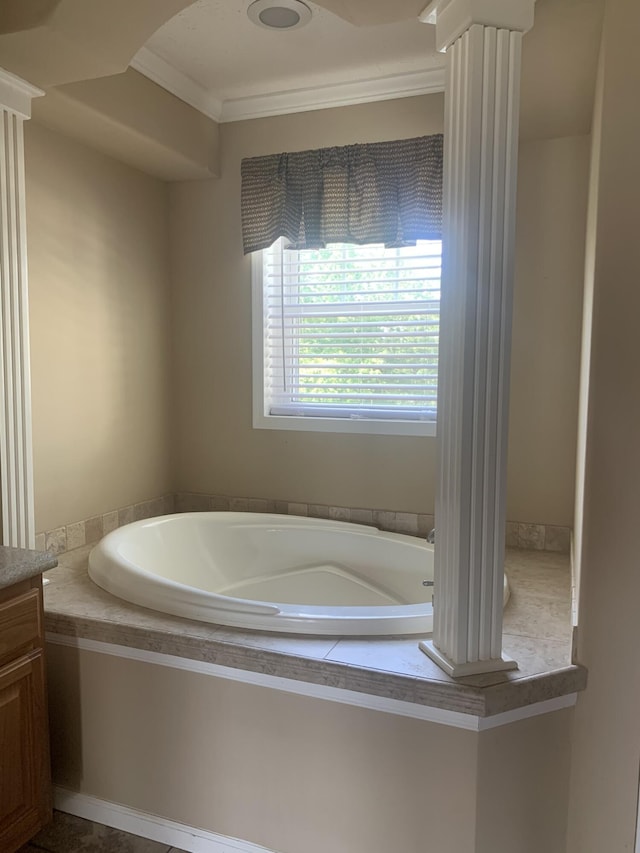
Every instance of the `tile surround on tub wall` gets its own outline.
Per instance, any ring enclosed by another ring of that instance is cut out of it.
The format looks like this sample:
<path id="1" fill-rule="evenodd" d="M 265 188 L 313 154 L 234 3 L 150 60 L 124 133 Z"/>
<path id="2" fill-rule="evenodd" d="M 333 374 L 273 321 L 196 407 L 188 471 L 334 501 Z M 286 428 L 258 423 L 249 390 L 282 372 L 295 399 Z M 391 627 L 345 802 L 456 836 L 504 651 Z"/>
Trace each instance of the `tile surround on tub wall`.
<path id="1" fill-rule="evenodd" d="M 386 531 L 425 537 L 434 526 L 434 516 L 427 514 L 330 506 L 308 503 L 264 499 L 244 498 L 183 492 L 176 495 L 175 512 L 217 511 L 247 511 L 297 515 L 344 521 L 374 526 Z M 550 551 L 560 553 L 570 553 L 571 528 L 561 526 L 509 521 L 506 526 L 506 544 L 508 548 Z"/>
<path id="2" fill-rule="evenodd" d="M 362 508 L 338 507 L 309 503 L 193 493 L 177 493 L 120 508 L 106 513 L 40 533 L 36 537 L 36 550 L 50 550 L 57 554 L 99 541 L 106 533 L 133 521 L 176 512 L 227 511 L 244 511 L 295 515 L 343 521 L 374 526 L 385 531 L 425 537 L 434 526 L 434 515 Z M 510 521 L 506 524 L 506 546 L 510 548 L 551 551 L 561 553 L 570 553 L 571 529 L 567 527 Z"/>
<path id="3" fill-rule="evenodd" d="M 36 550 L 47 550 L 57 554 L 97 542 L 106 534 L 117 528 L 133 521 L 165 514 L 172 514 L 175 510 L 175 495 L 171 494 L 107 512 L 84 520 L 67 524 L 46 532 L 37 533 L 35 544 Z"/>

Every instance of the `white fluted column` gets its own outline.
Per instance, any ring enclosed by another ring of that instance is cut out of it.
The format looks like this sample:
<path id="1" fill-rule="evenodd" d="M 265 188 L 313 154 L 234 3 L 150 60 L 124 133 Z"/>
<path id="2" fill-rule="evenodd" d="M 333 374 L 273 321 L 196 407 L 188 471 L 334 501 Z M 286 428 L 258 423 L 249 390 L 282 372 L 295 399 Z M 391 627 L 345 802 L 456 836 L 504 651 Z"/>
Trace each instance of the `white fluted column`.
<path id="1" fill-rule="evenodd" d="M 419 646 L 453 677 L 517 667 L 517 663 L 502 657 L 502 635 L 507 437 L 510 359 L 521 42 L 523 33 L 533 25 L 533 0 L 435 0 L 437 46 L 447 52 L 445 128 L 443 263 L 438 411 L 439 487 L 436 503 L 435 586 L 433 639 Z"/>
<path id="2" fill-rule="evenodd" d="M 35 547 L 33 480 L 31 401 L 26 236 L 23 122 L 29 118 L 32 98 L 45 93 L 0 68 L 0 475 L 2 504 L 3 544 L 16 547 Z"/>

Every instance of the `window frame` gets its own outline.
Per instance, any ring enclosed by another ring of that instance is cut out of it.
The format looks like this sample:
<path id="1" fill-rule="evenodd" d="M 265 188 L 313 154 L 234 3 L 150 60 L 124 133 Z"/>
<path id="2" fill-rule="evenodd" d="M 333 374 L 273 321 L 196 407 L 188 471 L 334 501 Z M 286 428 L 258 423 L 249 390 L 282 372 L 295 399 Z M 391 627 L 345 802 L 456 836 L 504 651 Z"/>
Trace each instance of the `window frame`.
<path id="1" fill-rule="evenodd" d="M 265 311 L 264 307 L 263 268 L 264 250 L 251 252 L 252 318 L 252 393 L 253 427 L 257 429 L 276 429 L 351 434 L 360 434 L 434 437 L 436 433 L 436 420 L 412 420 L 356 417 L 346 418 L 271 414 L 266 411 L 264 365 L 265 367 Z"/>

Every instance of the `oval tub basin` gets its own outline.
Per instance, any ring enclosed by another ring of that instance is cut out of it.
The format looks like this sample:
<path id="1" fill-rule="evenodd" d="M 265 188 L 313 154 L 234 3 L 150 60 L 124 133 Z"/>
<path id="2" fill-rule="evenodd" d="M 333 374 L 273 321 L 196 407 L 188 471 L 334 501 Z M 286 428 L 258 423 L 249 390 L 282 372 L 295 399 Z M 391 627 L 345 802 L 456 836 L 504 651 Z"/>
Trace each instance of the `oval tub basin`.
<path id="1" fill-rule="evenodd" d="M 382 532 L 372 527 L 336 521 L 267 514 L 211 512 L 178 514 L 134 522 L 108 534 L 89 554 L 89 576 L 105 590 L 132 603 L 173 615 L 227 626 L 268 631 L 334 636 L 424 634 L 432 631 L 433 546 L 415 537 Z"/>

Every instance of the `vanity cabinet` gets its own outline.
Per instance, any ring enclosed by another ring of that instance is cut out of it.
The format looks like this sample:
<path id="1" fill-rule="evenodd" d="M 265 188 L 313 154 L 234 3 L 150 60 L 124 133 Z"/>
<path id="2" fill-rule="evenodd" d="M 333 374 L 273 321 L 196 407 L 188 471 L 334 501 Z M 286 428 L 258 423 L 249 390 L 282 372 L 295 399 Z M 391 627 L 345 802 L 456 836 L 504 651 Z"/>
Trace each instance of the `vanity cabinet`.
<path id="1" fill-rule="evenodd" d="M 44 653 L 42 581 L 40 575 L 0 589 L 0 852 L 13 853 L 29 840 L 51 819 L 52 805 Z"/>

